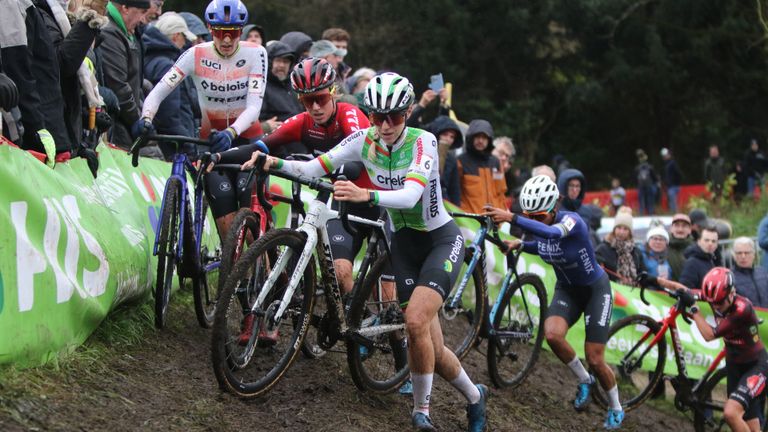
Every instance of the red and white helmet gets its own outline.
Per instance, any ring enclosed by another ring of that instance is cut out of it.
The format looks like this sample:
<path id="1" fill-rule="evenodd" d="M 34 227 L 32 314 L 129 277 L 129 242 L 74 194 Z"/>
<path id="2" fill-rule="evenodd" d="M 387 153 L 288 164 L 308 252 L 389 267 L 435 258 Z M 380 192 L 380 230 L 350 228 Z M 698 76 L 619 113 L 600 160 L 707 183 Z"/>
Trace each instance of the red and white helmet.
<path id="1" fill-rule="evenodd" d="M 290 77 L 293 90 L 300 94 L 304 94 L 316 92 L 329 87 L 334 84 L 336 77 L 336 73 L 332 65 L 322 58 L 316 58 L 310 57 L 304 59 L 295 65 L 291 73 Z"/>
<path id="2" fill-rule="evenodd" d="M 734 284 L 732 272 L 728 269 L 723 267 L 715 267 L 706 274 L 702 282 L 701 291 L 701 298 L 706 301 L 712 303 L 717 303 L 721 302 L 731 293 L 734 288 Z"/>

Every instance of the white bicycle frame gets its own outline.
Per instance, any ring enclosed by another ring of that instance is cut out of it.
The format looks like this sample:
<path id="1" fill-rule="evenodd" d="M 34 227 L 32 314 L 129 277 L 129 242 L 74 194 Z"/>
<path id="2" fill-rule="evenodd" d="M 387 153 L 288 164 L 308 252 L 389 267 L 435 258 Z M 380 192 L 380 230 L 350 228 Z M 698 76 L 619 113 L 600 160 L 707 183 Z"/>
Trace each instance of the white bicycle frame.
<path id="1" fill-rule="evenodd" d="M 306 234 L 307 240 L 298 261 L 278 308 L 273 317 L 273 322 L 280 322 L 282 316 L 289 304 L 297 287 L 306 267 L 312 258 L 313 250 L 317 248 L 318 258 L 325 257 L 325 265 L 321 267 L 321 276 L 326 287 L 330 287 L 333 300 L 340 323 L 340 331 L 343 335 L 348 329 L 344 312 L 344 307 L 338 282 L 334 268 L 329 239 L 326 225 L 329 220 L 338 218 L 338 211 L 330 209 L 327 204 L 315 198 L 309 203 L 309 208 L 303 221 L 297 230 Z M 276 281 L 293 255 L 293 249 L 287 248 L 279 256 L 250 312 L 255 312 L 261 308 L 265 300 L 272 290 Z M 383 221 L 379 220 L 374 221 L 348 214 L 349 221 L 381 228 L 385 225 Z M 373 333 L 367 332 L 363 336 L 370 336 L 394 330 L 388 326 L 376 326 L 370 330 L 378 330 Z M 395 325 L 398 329 L 404 326 L 400 325 Z M 317 239 L 321 240 L 321 249 Z"/>

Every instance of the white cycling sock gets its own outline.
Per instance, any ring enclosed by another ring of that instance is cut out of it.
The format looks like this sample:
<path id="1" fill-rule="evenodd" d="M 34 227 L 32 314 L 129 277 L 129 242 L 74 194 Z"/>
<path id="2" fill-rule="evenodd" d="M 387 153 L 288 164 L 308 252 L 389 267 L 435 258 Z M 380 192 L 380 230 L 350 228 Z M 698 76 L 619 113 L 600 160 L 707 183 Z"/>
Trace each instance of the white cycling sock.
<path id="1" fill-rule="evenodd" d="M 417 374 L 411 373 L 411 377 L 413 388 L 413 395 L 414 405 L 412 415 L 420 412 L 428 416 L 429 416 L 429 406 L 434 373 L 426 374 Z"/>
<path id="2" fill-rule="evenodd" d="M 567 364 L 568 366 L 576 376 L 580 383 L 591 383 L 591 379 L 589 374 L 577 356 Z"/>
<path id="3" fill-rule="evenodd" d="M 622 411 L 623 409 L 620 403 L 619 396 L 619 392 L 616 384 L 614 387 L 607 391 L 609 397 L 610 403 L 610 408 L 613 410 Z"/>
<path id="4" fill-rule="evenodd" d="M 466 398 L 470 404 L 474 404 L 480 402 L 481 395 L 478 389 L 468 376 L 463 367 L 460 370 L 458 377 L 451 381 L 450 380 L 450 384 L 462 393 Z"/>

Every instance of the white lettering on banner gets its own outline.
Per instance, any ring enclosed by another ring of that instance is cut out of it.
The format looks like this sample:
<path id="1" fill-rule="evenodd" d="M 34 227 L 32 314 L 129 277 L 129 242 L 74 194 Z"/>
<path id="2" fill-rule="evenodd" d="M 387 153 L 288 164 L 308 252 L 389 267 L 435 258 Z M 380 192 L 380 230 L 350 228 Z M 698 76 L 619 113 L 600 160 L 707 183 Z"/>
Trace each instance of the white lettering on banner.
<path id="1" fill-rule="evenodd" d="M 16 261 L 18 293 L 18 302 L 20 311 L 31 310 L 34 299 L 32 287 L 34 275 L 45 271 L 46 266 L 45 257 L 32 245 L 26 230 L 27 209 L 28 207 L 26 202 L 12 202 L 10 206 L 11 219 L 16 233 Z M 27 290 L 21 289 L 21 287 L 31 287 Z"/>
<path id="2" fill-rule="evenodd" d="M 82 298 L 90 296 L 96 297 L 104 294 L 109 274 L 109 266 L 104 252 L 93 235 L 84 229 L 80 222 L 81 215 L 74 196 L 66 195 L 60 200 L 47 198 L 43 200 L 46 208 L 46 220 L 43 235 L 43 245 L 44 255 L 30 242 L 27 227 L 27 202 L 11 202 L 11 215 L 17 238 L 17 283 L 19 311 L 30 311 L 34 304 L 34 275 L 45 272 L 49 263 L 56 279 L 57 292 L 57 304 L 70 300 L 75 289 Z M 78 283 L 78 266 L 80 254 L 80 239 L 84 242 L 87 250 L 99 260 L 99 267 L 94 271 L 83 268 L 82 284 Z M 61 233 L 61 218 L 64 218 L 67 235 L 62 268 L 59 254 Z"/>

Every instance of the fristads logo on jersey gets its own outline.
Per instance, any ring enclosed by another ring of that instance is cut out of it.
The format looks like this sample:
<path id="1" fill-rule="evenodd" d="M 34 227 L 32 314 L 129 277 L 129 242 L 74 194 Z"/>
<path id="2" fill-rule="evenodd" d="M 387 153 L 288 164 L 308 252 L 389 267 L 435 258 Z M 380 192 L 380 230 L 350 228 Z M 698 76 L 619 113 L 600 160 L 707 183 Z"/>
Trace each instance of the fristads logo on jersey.
<path id="1" fill-rule="evenodd" d="M 207 58 L 201 58 L 200 60 L 200 64 L 204 67 L 211 69 L 217 70 L 218 71 L 222 70 L 222 65 L 219 63 Z M 243 61 L 245 60 L 240 60 Z"/>

